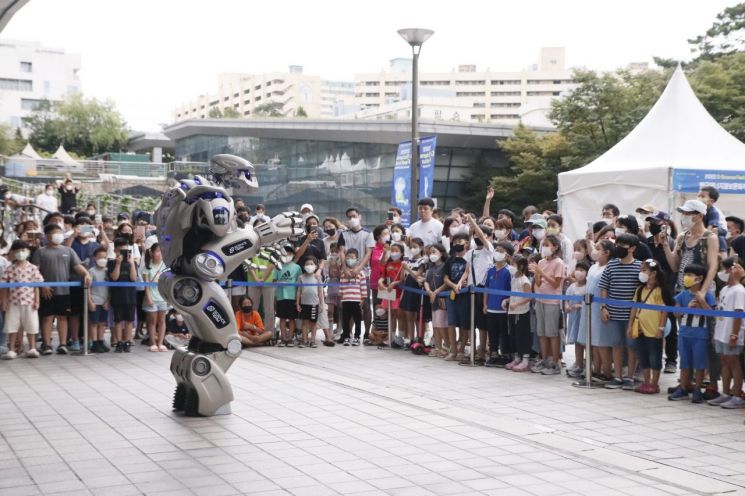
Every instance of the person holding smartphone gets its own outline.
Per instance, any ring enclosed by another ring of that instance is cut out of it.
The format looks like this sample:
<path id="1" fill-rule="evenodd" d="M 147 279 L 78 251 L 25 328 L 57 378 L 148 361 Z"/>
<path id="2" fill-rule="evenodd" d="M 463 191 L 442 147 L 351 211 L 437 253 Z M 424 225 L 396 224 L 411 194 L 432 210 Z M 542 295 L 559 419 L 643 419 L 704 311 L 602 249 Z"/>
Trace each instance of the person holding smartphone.
<path id="1" fill-rule="evenodd" d="M 114 317 L 114 324 L 113 335 L 116 342 L 115 353 L 130 352 L 132 328 L 135 317 L 137 302 L 136 287 L 131 287 L 112 287 L 110 293 L 110 299 Z M 129 241 L 125 238 L 117 238 L 114 242 L 115 260 L 108 260 L 107 269 L 109 280 L 116 282 L 135 282 L 137 278 L 136 265 L 132 257 L 132 252 L 129 248 Z"/>

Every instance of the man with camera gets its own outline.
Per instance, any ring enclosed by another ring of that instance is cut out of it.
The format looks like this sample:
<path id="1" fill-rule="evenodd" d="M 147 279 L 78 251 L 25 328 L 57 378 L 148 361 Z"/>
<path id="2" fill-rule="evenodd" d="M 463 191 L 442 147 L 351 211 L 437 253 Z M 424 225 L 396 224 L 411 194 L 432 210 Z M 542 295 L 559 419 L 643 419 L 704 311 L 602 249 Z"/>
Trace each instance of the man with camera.
<path id="1" fill-rule="evenodd" d="M 114 319 L 114 329 L 112 329 L 116 343 L 115 353 L 130 352 L 133 325 L 137 304 L 136 286 L 127 287 L 112 287 L 110 291 L 110 298 Z M 117 238 L 114 242 L 115 259 L 108 261 L 107 270 L 110 281 L 128 283 L 137 282 L 137 271 L 129 245 L 129 240 L 125 238 Z"/>

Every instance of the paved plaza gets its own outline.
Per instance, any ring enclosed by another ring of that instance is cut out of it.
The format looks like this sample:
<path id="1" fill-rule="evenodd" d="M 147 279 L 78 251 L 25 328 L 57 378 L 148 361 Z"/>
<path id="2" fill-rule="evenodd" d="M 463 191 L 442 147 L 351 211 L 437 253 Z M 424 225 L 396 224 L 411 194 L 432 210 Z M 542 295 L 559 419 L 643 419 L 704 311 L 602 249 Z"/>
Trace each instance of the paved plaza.
<path id="1" fill-rule="evenodd" d="M 236 396 L 232 415 L 209 418 L 183 418 L 170 411 L 174 383 L 168 368 L 171 353 L 150 353 L 140 345 L 130 354 L 110 354 L 85 357 L 57 356 L 0 362 L 0 495 L 69 494 L 122 495 L 197 495 L 216 496 L 238 494 L 315 496 L 334 495 L 605 495 L 630 495 L 745 494 L 745 414 L 704 405 L 667 401 L 664 395 L 646 396 L 618 390 L 583 390 L 571 387 L 567 377 L 512 373 L 501 369 L 471 368 L 402 351 L 370 348 L 264 349 L 244 352 L 229 372 Z M 673 384 L 674 377 L 665 375 L 665 386 Z"/>

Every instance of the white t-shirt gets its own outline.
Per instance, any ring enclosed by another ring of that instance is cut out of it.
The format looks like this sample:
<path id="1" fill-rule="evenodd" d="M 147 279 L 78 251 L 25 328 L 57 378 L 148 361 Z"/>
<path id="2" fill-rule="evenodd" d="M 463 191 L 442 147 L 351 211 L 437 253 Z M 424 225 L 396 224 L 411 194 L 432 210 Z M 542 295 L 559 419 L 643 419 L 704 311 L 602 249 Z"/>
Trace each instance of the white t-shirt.
<path id="1" fill-rule="evenodd" d="M 528 277 L 524 275 L 517 277 L 513 277 L 511 283 L 511 291 L 520 293 L 525 292 L 524 285 L 526 284 L 530 285 L 530 281 Z M 530 309 L 530 302 L 529 300 L 514 307 L 515 308 L 509 307 L 508 314 L 514 315 L 527 313 Z M 513 296 L 515 301 L 524 299 L 524 297 Z"/>
<path id="2" fill-rule="evenodd" d="M 439 221 L 433 218 L 426 222 L 419 220 L 410 226 L 407 233 L 410 239 L 419 238 L 423 240 L 425 247 L 440 242 L 442 235 L 443 224 Z"/>
<path id="3" fill-rule="evenodd" d="M 733 286 L 727 286 L 722 289 L 720 293 L 720 306 L 723 311 L 745 311 L 745 287 L 739 283 Z M 732 334 L 732 323 L 733 319 L 729 317 L 717 317 L 714 338 L 717 342 L 728 343 L 730 334 Z M 745 343 L 745 320 L 743 320 L 738 336 L 736 345 L 741 346 Z"/>
<path id="4" fill-rule="evenodd" d="M 494 263 L 493 259 L 494 255 L 494 249 L 490 243 L 488 243 L 481 249 L 473 249 L 468 251 L 464 258 L 472 265 L 468 277 L 468 285 L 477 285 L 484 284 L 488 270 Z M 475 275 L 475 282 L 474 279 L 474 273 Z"/>
<path id="5" fill-rule="evenodd" d="M 58 204 L 57 199 L 55 195 L 47 195 L 46 193 L 42 193 L 35 198 L 35 204 L 41 208 L 50 212 L 58 212 Z"/>

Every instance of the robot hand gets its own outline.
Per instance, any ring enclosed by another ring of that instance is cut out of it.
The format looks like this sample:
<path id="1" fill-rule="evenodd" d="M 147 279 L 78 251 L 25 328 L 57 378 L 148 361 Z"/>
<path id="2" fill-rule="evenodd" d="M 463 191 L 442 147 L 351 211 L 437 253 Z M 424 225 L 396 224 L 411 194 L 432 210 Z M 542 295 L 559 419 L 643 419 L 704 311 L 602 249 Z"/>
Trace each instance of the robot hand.
<path id="1" fill-rule="evenodd" d="M 260 237 L 261 244 L 265 246 L 281 239 L 290 238 L 290 239 L 300 237 L 304 232 L 302 216 L 297 212 L 285 212 L 276 216 L 268 223 L 262 224 L 254 228 Z"/>
<path id="2" fill-rule="evenodd" d="M 263 247 L 261 252 L 258 255 L 260 259 L 266 260 L 275 266 L 281 268 L 282 264 L 281 260 L 283 255 L 282 248 L 277 244 L 273 244 L 275 245 Z"/>

